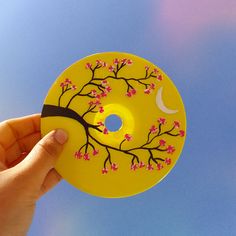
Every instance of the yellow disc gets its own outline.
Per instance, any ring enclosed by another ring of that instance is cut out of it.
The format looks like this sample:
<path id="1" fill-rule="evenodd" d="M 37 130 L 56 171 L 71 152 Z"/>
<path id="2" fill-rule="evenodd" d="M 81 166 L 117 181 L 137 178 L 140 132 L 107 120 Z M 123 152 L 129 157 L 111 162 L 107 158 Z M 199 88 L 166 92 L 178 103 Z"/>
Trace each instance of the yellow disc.
<path id="1" fill-rule="evenodd" d="M 147 60 L 131 54 L 116 52 L 108 52 L 91 55 L 78 61 L 65 70 L 57 79 L 49 91 L 43 106 L 41 122 L 41 128 L 43 135 L 56 128 L 63 128 L 69 133 L 69 139 L 56 165 L 57 170 L 65 180 L 80 190 L 96 196 L 114 198 L 131 196 L 142 192 L 150 188 L 162 180 L 175 165 L 180 155 L 185 141 L 186 127 L 186 118 L 184 106 L 180 94 L 172 82 L 162 70 Z"/>

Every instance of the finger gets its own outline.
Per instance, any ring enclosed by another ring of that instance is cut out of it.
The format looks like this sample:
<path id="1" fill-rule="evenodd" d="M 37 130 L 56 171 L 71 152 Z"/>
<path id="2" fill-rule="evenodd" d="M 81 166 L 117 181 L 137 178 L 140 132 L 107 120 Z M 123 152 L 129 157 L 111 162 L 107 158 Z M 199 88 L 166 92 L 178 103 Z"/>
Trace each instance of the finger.
<path id="1" fill-rule="evenodd" d="M 48 173 L 43 183 L 41 188 L 40 195 L 41 196 L 47 192 L 51 189 L 57 184 L 59 183 L 62 178 L 60 174 L 54 169 L 51 169 Z"/>
<path id="2" fill-rule="evenodd" d="M 25 117 L 8 120 L 5 121 L 0 123 L 0 134 L 1 132 L 0 140 L 0 144 L 1 150 L 7 150 L 13 146 L 17 141 L 34 133 L 40 132 L 40 116 L 39 114 L 36 114 L 28 116 Z"/>
<path id="3" fill-rule="evenodd" d="M 9 167 L 11 167 L 19 163 L 19 158 L 22 158 L 22 154 L 29 153 L 36 144 L 41 138 L 41 136 L 40 132 L 36 132 L 36 133 L 31 134 L 15 142 L 9 149 L 5 150 L 5 164 Z"/>
<path id="4" fill-rule="evenodd" d="M 39 177 L 43 181 L 47 174 L 52 168 L 54 168 L 56 162 L 59 156 L 63 149 L 63 144 L 67 141 L 68 137 L 66 132 L 60 129 L 49 132 L 44 138 L 43 138 L 38 142 L 29 154 L 21 163 L 26 170 L 24 171 L 28 171 L 35 177 Z"/>
<path id="5" fill-rule="evenodd" d="M 15 166 L 21 162 L 23 160 L 24 160 L 28 153 L 24 152 L 20 154 L 19 157 L 9 164 L 7 165 L 7 169 L 8 169 Z"/>

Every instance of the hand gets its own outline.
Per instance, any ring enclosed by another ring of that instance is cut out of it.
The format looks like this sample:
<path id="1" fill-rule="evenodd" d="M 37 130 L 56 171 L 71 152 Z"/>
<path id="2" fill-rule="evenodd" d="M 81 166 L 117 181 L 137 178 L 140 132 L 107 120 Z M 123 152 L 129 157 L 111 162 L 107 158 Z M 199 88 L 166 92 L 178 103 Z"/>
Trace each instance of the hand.
<path id="1" fill-rule="evenodd" d="M 61 178 L 54 168 L 54 166 L 63 148 L 63 144 L 67 141 L 67 135 L 64 131 L 60 129 L 52 131 L 43 138 L 41 140 L 40 127 L 40 115 L 33 115 L 25 117 L 9 120 L 0 123 L 0 236 L 22 236 L 26 234 L 33 218 L 36 202 L 42 195 L 48 191 L 59 182 Z"/>

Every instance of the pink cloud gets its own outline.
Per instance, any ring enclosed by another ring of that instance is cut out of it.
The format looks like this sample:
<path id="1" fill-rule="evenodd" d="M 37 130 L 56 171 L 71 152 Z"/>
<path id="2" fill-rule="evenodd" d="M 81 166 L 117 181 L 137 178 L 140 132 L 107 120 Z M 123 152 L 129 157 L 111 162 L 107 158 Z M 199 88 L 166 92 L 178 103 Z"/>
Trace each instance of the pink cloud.
<path id="1" fill-rule="evenodd" d="M 158 7 L 160 12 L 155 20 L 160 22 L 162 26 L 163 31 L 170 40 L 175 42 L 176 45 L 182 45 L 197 38 L 200 34 L 205 32 L 212 27 L 217 27 L 232 26 L 236 28 L 236 0 L 195 0 L 197 1 L 189 0 L 163 0 Z"/>

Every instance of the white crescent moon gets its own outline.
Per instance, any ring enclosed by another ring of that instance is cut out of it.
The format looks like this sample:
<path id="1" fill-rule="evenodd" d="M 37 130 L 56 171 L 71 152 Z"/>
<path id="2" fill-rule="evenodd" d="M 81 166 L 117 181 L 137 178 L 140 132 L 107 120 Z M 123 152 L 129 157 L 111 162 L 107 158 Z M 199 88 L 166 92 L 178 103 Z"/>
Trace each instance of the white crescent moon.
<path id="1" fill-rule="evenodd" d="M 156 99 L 156 103 L 159 109 L 165 113 L 170 114 L 174 114 L 178 112 L 178 110 L 174 110 L 167 108 L 164 104 L 162 97 L 162 93 L 163 87 L 160 87 L 157 93 Z"/>

